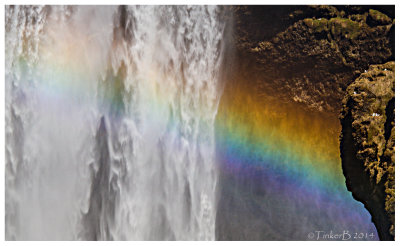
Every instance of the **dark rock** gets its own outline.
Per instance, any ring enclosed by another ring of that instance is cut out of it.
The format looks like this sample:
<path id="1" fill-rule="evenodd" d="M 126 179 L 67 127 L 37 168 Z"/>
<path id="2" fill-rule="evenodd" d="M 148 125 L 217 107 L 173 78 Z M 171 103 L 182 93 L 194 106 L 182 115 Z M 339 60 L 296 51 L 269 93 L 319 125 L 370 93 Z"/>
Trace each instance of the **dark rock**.
<path id="1" fill-rule="evenodd" d="M 340 102 L 344 95 L 346 86 L 371 64 L 378 64 L 387 62 L 394 57 L 394 23 L 390 17 L 376 10 L 365 8 L 338 8 L 331 6 L 240 6 L 235 8 L 235 21 L 236 46 L 240 61 L 239 68 L 261 91 L 284 95 L 283 100 L 289 100 L 299 102 L 312 109 L 336 113 L 340 111 Z M 368 25 L 370 19 L 374 21 L 372 26 Z"/>
<path id="2" fill-rule="evenodd" d="M 393 61 L 382 65 L 371 65 L 367 71 L 363 73 L 347 88 L 341 113 L 342 130 L 340 147 L 343 171 L 346 178 L 347 189 L 352 192 L 354 198 L 362 202 L 371 214 L 381 240 L 394 240 L 395 194 L 394 178 L 395 164 L 395 152 L 394 147 L 395 129 L 394 105 L 395 65 Z"/>

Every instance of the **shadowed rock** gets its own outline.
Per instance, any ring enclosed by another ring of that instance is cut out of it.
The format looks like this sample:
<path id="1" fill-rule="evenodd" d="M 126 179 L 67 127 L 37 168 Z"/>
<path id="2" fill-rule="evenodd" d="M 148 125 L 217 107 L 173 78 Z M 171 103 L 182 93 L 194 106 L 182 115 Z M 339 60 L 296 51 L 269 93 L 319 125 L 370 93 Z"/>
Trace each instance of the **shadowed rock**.
<path id="1" fill-rule="evenodd" d="M 394 70 L 394 61 L 381 65 L 373 65 L 349 86 L 343 101 L 344 106 L 341 113 L 342 132 L 340 146 L 343 171 L 346 178 L 347 189 L 352 192 L 354 198 L 362 202 L 371 214 L 381 240 L 394 240 L 394 221 L 395 213 L 394 208 L 395 200 L 394 173 L 395 161 L 394 140 L 395 136 L 394 119 L 394 83 L 395 79 Z"/>

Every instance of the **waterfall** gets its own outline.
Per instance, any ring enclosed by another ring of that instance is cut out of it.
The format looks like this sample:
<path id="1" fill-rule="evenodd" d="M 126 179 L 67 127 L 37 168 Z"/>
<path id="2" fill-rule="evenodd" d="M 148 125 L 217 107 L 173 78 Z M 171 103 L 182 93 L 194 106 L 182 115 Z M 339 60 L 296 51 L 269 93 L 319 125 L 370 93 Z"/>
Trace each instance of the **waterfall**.
<path id="1" fill-rule="evenodd" d="M 6 6 L 5 68 L 6 96 L 6 153 L 5 216 L 6 240 L 215 240 L 215 232 L 217 169 L 216 165 L 214 135 L 214 120 L 218 109 L 220 72 L 223 56 L 224 8 L 216 6 L 39 6 Z"/>

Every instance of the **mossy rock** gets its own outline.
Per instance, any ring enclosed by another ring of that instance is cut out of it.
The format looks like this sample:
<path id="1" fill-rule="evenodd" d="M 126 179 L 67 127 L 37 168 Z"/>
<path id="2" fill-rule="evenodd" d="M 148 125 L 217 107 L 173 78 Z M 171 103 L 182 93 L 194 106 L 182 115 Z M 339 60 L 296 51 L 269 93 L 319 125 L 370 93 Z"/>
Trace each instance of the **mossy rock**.
<path id="1" fill-rule="evenodd" d="M 366 22 L 366 21 L 368 14 L 366 13 L 364 14 L 358 14 L 350 15 L 349 18 L 354 21 L 359 22 Z"/>
<path id="2" fill-rule="evenodd" d="M 392 19 L 383 13 L 380 12 L 380 11 L 372 9 L 370 9 L 369 12 L 369 16 L 376 24 L 387 25 L 392 23 Z"/>
<path id="3" fill-rule="evenodd" d="M 354 21 L 350 19 L 346 18 L 335 17 L 330 19 L 322 18 L 317 19 L 313 18 L 308 18 L 304 19 L 304 23 L 312 30 L 317 33 L 324 31 L 330 31 L 334 37 L 344 37 L 350 39 L 356 39 L 359 35 L 361 33 L 363 24 L 360 22 Z"/>
<path id="4" fill-rule="evenodd" d="M 356 39 L 359 35 L 361 33 L 362 23 L 351 20 L 352 19 L 342 18 L 337 17 L 329 20 L 329 24 L 331 31 L 334 36 L 343 36 L 350 39 Z"/>
<path id="5" fill-rule="evenodd" d="M 305 24 L 310 28 L 316 32 L 328 31 L 328 25 L 329 21 L 325 18 L 316 19 L 306 18 L 308 19 L 304 19 Z"/>
<path id="6" fill-rule="evenodd" d="M 384 201 L 378 201 L 385 209 L 382 213 L 387 215 L 390 229 L 385 229 L 387 234 L 394 236 L 394 176 L 395 156 L 394 135 L 395 137 L 394 120 L 394 106 L 388 106 L 393 104 L 395 95 L 394 91 L 395 81 L 395 62 L 391 61 L 384 64 L 372 65 L 366 70 L 352 83 L 348 86 L 343 103 L 344 108 L 341 113 L 341 120 L 350 115 L 352 120 L 351 125 L 352 136 L 354 141 L 354 146 L 357 150 L 355 157 L 360 160 L 365 173 L 360 173 L 356 175 L 366 175 L 369 180 L 370 184 L 374 184 L 371 191 L 378 193 L 374 196 L 386 197 Z M 362 201 L 364 202 L 370 198 L 363 198 Z M 359 193 L 356 195 L 363 195 Z"/>

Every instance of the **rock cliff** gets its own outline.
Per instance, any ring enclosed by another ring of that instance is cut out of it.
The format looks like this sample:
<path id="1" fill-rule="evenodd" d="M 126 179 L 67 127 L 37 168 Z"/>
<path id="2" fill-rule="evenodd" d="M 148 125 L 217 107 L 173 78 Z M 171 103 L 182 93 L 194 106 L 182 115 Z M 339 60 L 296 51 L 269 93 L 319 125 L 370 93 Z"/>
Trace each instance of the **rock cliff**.
<path id="1" fill-rule="evenodd" d="M 395 151 L 394 147 L 395 141 L 395 115 L 394 102 L 395 66 L 393 61 L 382 65 L 371 65 L 367 71 L 363 73 L 352 83 L 348 86 L 341 113 L 342 132 L 341 137 L 341 154 L 343 171 L 346 178 L 346 185 L 353 194 L 354 198 L 362 202 L 371 214 L 378 231 L 381 240 L 394 240 L 395 188 Z"/>
<path id="2" fill-rule="evenodd" d="M 243 74 L 256 84 L 260 91 L 284 95 L 281 99 L 296 101 L 316 110 L 338 113 L 341 107 L 341 100 L 344 96 L 347 86 L 365 70 L 371 64 L 380 64 L 390 60 L 394 60 L 394 21 L 388 15 L 394 14 L 394 8 L 374 6 L 385 13 L 367 7 L 343 6 L 241 6 L 234 8 L 236 46 L 240 62 L 239 67 Z"/>
<path id="3" fill-rule="evenodd" d="M 307 110 L 324 112 L 335 116 L 341 121 L 342 129 L 340 144 L 343 172 L 346 178 L 346 184 L 356 200 L 361 201 L 372 215 L 372 219 L 377 228 L 381 240 L 394 240 L 394 234 L 394 58 L 394 6 L 232 6 L 234 23 L 234 41 L 237 54 L 236 75 L 249 83 L 261 97 L 277 98 L 282 102 L 296 102 Z"/>

